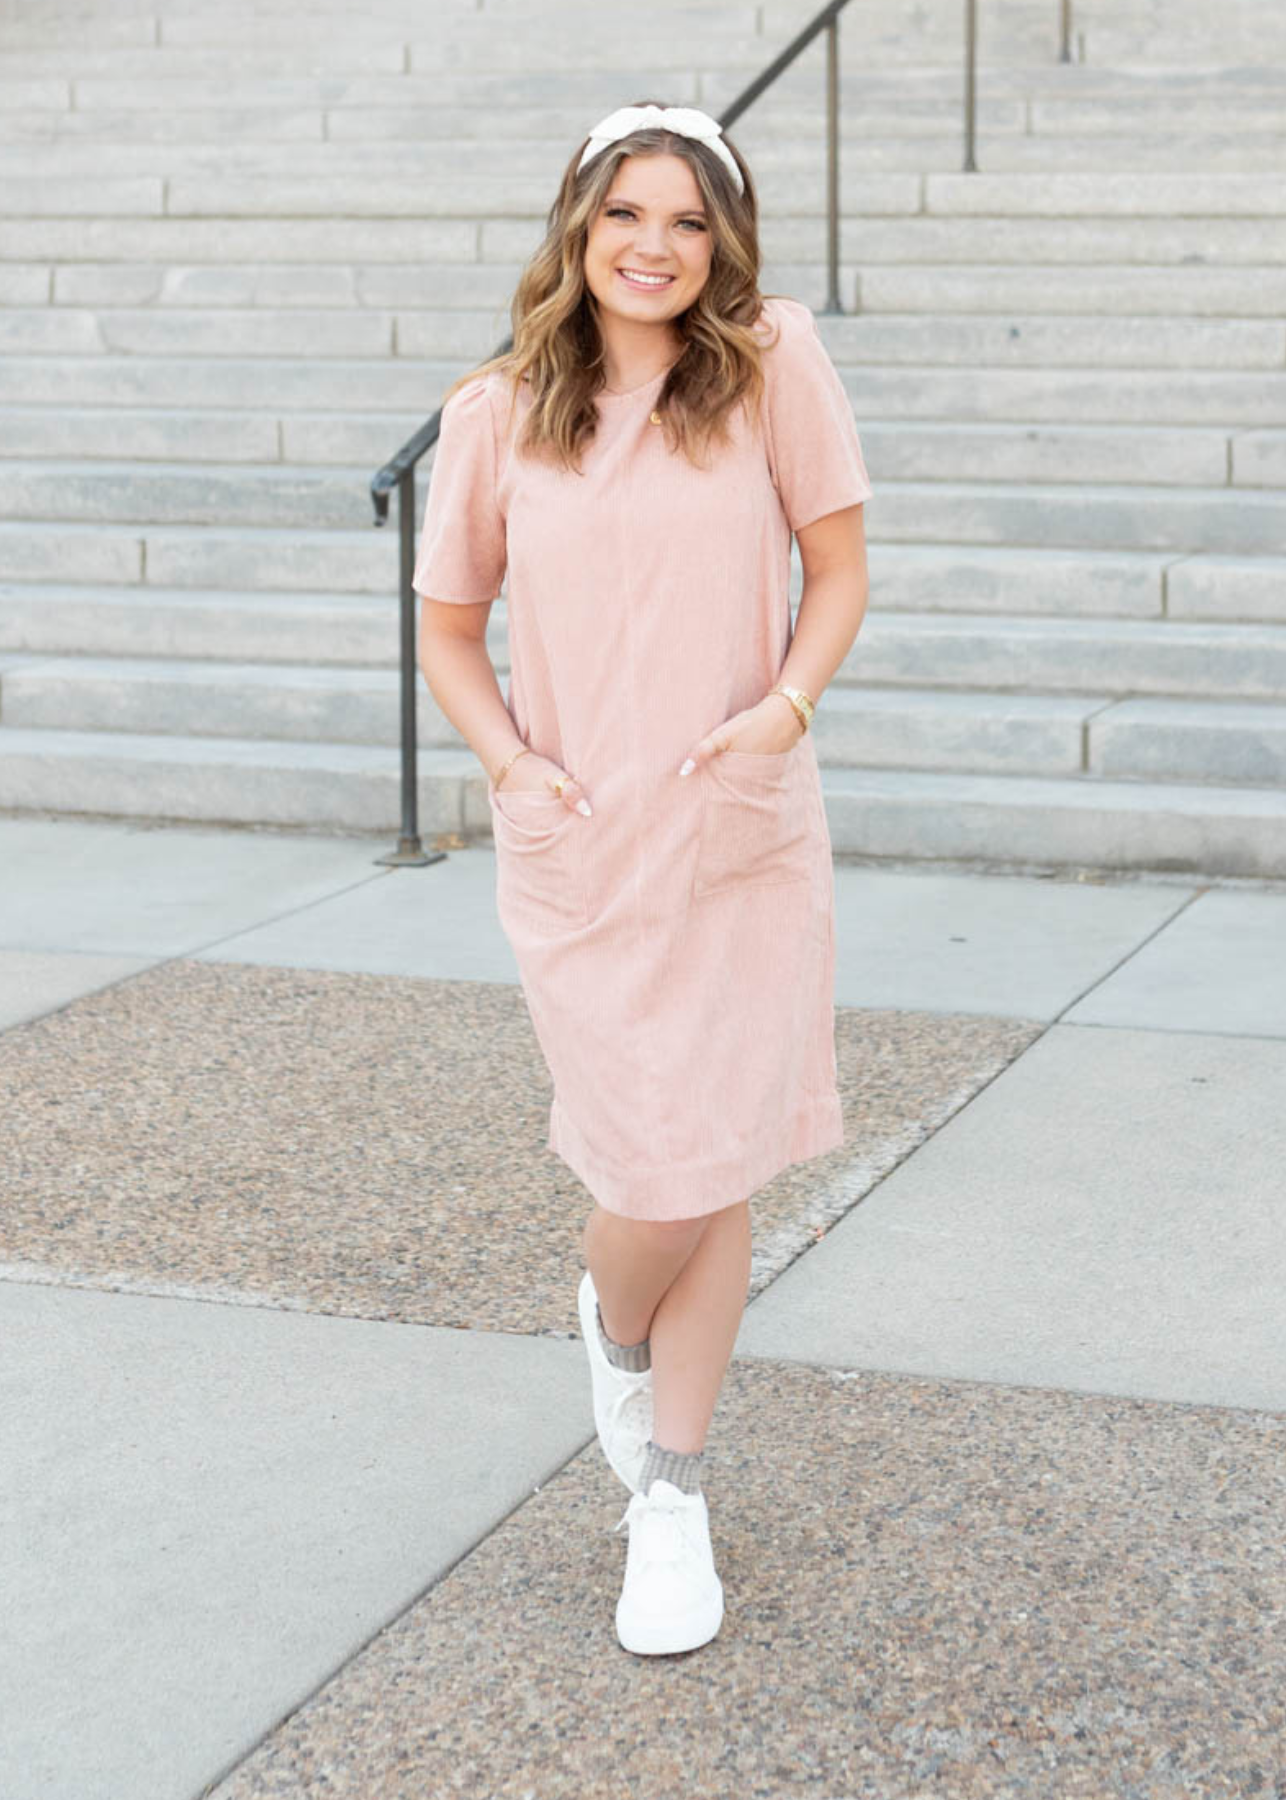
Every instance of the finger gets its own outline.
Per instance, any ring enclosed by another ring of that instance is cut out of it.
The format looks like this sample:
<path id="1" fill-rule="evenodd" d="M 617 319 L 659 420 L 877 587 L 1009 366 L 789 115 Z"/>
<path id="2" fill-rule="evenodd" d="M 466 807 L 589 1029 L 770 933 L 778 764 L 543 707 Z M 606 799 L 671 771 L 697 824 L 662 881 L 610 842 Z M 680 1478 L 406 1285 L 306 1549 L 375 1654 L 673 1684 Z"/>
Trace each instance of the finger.
<path id="1" fill-rule="evenodd" d="M 586 816 L 592 816 L 592 809 L 577 778 L 568 772 L 564 772 L 563 777 L 552 777 L 551 781 L 563 781 L 557 797 L 563 800 L 564 804 Z"/>
<path id="2" fill-rule="evenodd" d="M 678 771 L 681 776 L 689 775 L 698 765 L 721 753 L 726 748 L 726 744 L 719 734 L 712 734 L 699 741 Z"/>

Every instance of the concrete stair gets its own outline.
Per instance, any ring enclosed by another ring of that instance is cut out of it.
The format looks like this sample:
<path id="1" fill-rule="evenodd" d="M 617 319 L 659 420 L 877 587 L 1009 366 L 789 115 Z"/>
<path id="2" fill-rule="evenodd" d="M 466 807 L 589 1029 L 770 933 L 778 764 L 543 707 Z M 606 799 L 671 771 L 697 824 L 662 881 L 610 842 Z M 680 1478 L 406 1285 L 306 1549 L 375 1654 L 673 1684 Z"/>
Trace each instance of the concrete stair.
<path id="1" fill-rule="evenodd" d="M 718 111 L 811 14 L 812 4 L 659 7 L 624 24 L 599 6 L 373 0 L 357 23 L 335 0 L 219 15 L 191 0 L 83 0 L 79 11 L 11 0 L 0 23 L 0 807 L 395 832 L 398 816 L 395 533 L 371 529 L 368 476 L 508 330 L 507 302 L 571 143 L 624 94 L 656 92 Z M 871 611 L 814 724 L 834 847 L 863 855 L 1286 875 L 1286 282 L 1286 21 L 1235 0 L 1212 26 L 1193 0 L 1078 4 L 1073 65 L 1058 64 L 1054 0 L 1004 0 L 983 10 L 979 174 L 961 174 L 956 0 L 868 0 L 844 19 L 841 280 L 847 315 L 818 321 L 851 395 L 871 470 Z M 733 129 L 755 169 L 763 210 L 764 288 L 824 304 L 821 47 Z M 426 834 L 489 829 L 483 772 L 420 685 L 420 797 Z M 488 634 L 498 670 L 507 669 L 503 598 Z"/>

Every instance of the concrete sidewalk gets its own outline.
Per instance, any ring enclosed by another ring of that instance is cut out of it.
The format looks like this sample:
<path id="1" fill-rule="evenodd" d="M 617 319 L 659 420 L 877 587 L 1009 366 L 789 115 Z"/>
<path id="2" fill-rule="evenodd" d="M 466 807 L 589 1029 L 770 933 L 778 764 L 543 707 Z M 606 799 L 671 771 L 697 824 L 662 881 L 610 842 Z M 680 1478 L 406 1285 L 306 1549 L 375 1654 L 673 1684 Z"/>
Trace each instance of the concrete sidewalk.
<path id="1" fill-rule="evenodd" d="M 755 1197 L 754 1289 L 710 1442 L 706 1488 L 728 1615 L 718 1640 L 690 1656 L 650 1661 L 620 1651 L 613 1630 L 626 1495 L 598 1453 L 574 1309 L 585 1189 L 543 1146 L 550 1089 L 494 909 L 491 853 L 468 848 L 423 871 L 387 871 L 375 840 L 0 818 L 0 1089 L 5 1095 L 0 1281 L 0 1593 L 0 1794 L 7 1800 L 223 1800 L 305 1795 L 374 1800 L 563 1796 L 970 1800 L 975 1796 L 1286 1796 L 1286 886 L 837 866 L 837 1050 L 847 1123 L 844 1149 L 787 1171 Z"/>

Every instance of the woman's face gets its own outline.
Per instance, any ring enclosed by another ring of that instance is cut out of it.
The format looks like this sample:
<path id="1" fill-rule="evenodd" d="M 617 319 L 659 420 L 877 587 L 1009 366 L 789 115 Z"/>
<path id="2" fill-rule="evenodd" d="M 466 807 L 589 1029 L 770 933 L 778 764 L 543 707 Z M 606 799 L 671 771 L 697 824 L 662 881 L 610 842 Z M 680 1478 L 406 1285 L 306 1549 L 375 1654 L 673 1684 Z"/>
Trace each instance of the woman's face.
<path id="1" fill-rule="evenodd" d="M 602 310 L 632 324 L 662 324 L 686 311 L 708 280 L 713 244 L 699 188 L 689 163 L 675 154 L 660 153 L 623 158 L 588 234 L 584 265 L 585 283 Z M 664 281 L 646 283 L 629 280 L 629 274 L 667 277 Z"/>

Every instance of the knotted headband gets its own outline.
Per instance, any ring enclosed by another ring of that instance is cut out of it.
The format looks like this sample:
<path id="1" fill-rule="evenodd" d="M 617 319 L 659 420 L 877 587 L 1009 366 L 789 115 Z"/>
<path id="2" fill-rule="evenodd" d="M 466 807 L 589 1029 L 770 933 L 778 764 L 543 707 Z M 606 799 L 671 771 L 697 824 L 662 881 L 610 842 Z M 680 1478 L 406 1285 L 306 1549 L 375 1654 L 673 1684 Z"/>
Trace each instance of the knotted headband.
<path id="1" fill-rule="evenodd" d="M 743 177 L 731 152 L 721 140 L 722 125 L 705 112 L 693 107 L 624 106 L 609 114 L 594 127 L 577 167 L 577 173 L 589 161 L 612 143 L 640 128 L 661 127 L 701 141 L 722 160 L 730 172 L 739 194 L 744 192 Z"/>

